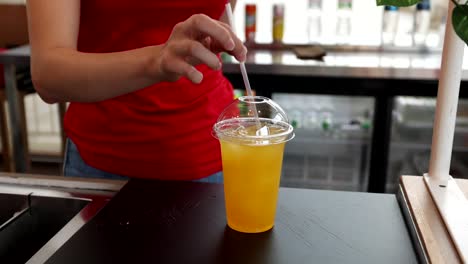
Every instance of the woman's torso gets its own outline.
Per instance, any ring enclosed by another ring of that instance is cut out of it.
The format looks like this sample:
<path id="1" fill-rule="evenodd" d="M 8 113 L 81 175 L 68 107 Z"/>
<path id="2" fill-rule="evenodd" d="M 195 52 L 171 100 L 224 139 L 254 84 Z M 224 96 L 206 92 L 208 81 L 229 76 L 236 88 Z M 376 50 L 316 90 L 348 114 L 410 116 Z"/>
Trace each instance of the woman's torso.
<path id="1" fill-rule="evenodd" d="M 85 162 L 92 166 L 102 170 L 134 177 L 169 179 L 194 179 L 203 177 L 221 170 L 219 144 L 211 135 L 211 128 L 220 112 L 232 99 L 232 87 L 219 71 L 214 71 L 203 65 L 196 66 L 204 75 L 203 83 L 196 85 L 184 78 L 174 83 L 163 82 L 143 89 L 133 93 L 97 103 L 71 103 L 65 119 L 65 127 L 67 134 L 76 144 Z M 162 44 L 167 40 L 174 25 L 196 13 L 203 13 L 218 20 L 224 9 L 225 0 L 192 1 L 188 0 L 174 1 L 159 1 L 143 0 L 139 1 L 121 0 L 82 0 L 78 50 L 83 52 L 100 53 L 122 51 L 152 45 Z"/>

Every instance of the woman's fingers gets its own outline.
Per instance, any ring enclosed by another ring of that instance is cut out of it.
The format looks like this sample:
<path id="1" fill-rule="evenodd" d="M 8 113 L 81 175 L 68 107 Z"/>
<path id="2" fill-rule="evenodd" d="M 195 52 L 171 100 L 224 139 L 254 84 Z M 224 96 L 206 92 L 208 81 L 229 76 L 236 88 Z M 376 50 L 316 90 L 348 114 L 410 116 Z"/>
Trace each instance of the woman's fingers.
<path id="1" fill-rule="evenodd" d="M 229 25 L 212 19 L 205 15 L 194 15 L 187 20 L 187 24 L 188 26 L 185 33 L 190 35 L 191 38 L 202 41 L 208 36 L 211 40 L 216 48 L 227 52 L 236 57 L 240 61 L 244 61 L 246 56 L 246 49 L 241 41 L 232 31 Z"/>
<path id="2" fill-rule="evenodd" d="M 243 62 L 244 62 L 246 58 L 247 50 L 243 43 L 235 34 L 232 30 L 232 29 L 229 25 L 222 22 L 219 22 L 219 24 L 225 28 L 233 35 L 233 39 L 235 43 L 235 48 L 231 51 L 227 53 L 229 53 L 234 56 L 235 56 L 238 61 Z"/>
<path id="3" fill-rule="evenodd" d="M 202 14 L 198 14 L 190 17 L 187 21 L 187 28 L 185 33 L 189 34 L 193 39 L 200 39 L 208 36 L 217 41 L 221 44 L 226 51 L 232 51 L 235 47 L 235 43 L 232 35 L 225 27 L 221 26 L 219 21 L 214 20 L 207 16 Z"/>
<path id="4" fill-rule="evenodd" d="M 176 59 L 166 64 L 166 71 L 174 75 L 176 80 L 180 78 L 182 76 L 184 76 L 194 83 L 198 84 L 202 82 L 203 76 L 201 72 L 200 72 L 193 66 L 187 62 L 181 59 Z"/>
<path id="5" fill-rule="evenodd" d="M 174 27 L 170 37 L 164 46 L 161 54 L 158 60 L 164 80 L 174 81 L 184 76 L 195 83 L 200 83 L 204 76 L 193 66 L 201 63 L 206 65 L 215 70 L 221 69 L 221 64 L 216 54 L 221 51 L 226 51 L 235 57 L 240 61 L 245 61 L 247 51 L 241 40 L 234 34 L 228 25 L 210 18 L 206 15 L 198 14 L 191 17 L 185 21 L 178 24 Z"/>
<path id="6" fill-rule="evenodd" d="M 203 44 L 197 41 L 191 40 L 185 40 L 181 42 L 176 44 L 174 48 L 175 53 L 185 58 L 187 62 L 191 62 L 193 66 L 201 63 L 205 64 L 211 68 L 217 70 L 221 68 L 221 64 L 217 56 L 203 45 Z"/>
<path id="7" fill-rule="evenodd" d="M 176 80 L 182 76 L 186 77 L 195 83 L 200 83 L 203 77 L 202 74 L 193 66 L 200 64 L 204 64 L 215 70 L 221 69 L 221 64 L 218 57 L 208 49 L 200 42 L 188 39 L 186 39 L 174 44 L 170 47 L 171 55 L 166 57 L 162 66 L 165 71 L 174 77 L 172 79 Z"/>

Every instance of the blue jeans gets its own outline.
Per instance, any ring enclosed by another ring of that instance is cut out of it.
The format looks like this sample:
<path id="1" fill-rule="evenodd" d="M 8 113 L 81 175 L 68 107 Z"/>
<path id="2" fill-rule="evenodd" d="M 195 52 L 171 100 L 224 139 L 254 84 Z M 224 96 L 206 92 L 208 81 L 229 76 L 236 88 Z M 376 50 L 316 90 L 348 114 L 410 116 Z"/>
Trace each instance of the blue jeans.
<path id="1" fill-rule="evenodd" d="M 75 144 L 69 139 L 67 139 L 65 152 L 63 172 L 64 176 L 76 177 L 97 178 L 105 179 L 128 180 L 129 177 L 124 176 L 103 171 L 95 168 L 86 164 L 81 157 L 77 148 Z M 223 172 L 218 172 L 209 176 L 195 181 L 198 182 L 219 183 L 223 183 Z"/>

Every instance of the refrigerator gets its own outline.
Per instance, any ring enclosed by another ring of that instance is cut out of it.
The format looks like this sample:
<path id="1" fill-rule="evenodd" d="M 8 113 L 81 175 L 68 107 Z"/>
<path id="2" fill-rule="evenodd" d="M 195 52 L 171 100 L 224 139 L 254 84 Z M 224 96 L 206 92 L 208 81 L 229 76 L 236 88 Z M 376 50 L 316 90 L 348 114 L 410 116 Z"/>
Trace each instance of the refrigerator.
<path id="1" fill-rule="evenodd" d="M 368 179 L 370 145 L 372 132 L 372 118 L 374 106 L 374 99 L 369 97 L 339 96 L 300 94 L 273 93 L 272 97 L 287 113 L 290 123 L 294 126 L 295 138 L 286 144 L 282 167 L 281 186 L 288 187 L 356 191 L 366 191 Z"/>
<path id="2" fill-rule="evenodd" d="M 432 140 L 432 132 L 436 101 L 436 97 L 417 97 L 401 96 L 395 98 L 392 121 L 392 129 L 389 158 L 387 175 L 386 192 L 393 193 L 397 190 L 398 184 L 398 180 L 401 175 L 412 175 L 421 176 L 429 170 L 430 153 Z M 468 178 L 468 100 L 460 98 L 458 106 L 456 124 L 453 147 L 450 174 L 455 178 Z"/>

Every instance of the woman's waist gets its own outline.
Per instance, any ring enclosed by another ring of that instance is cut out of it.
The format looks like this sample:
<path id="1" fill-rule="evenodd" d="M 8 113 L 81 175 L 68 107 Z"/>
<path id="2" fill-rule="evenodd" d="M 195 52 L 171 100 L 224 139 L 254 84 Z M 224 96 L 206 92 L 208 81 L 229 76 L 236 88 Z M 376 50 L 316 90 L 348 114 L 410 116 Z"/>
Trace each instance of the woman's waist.
<path id="1" fill-rule="evenodd" d="M 219 144 L 216 139 L 212 137 L 209 130 L 192 131 L 192 133 L 182 134 L 176 130 L 167 129 L 163 130 L 154 130 L 150 133 L 137 132 L 133 135 L 114 134 L 102 135 L 96 134 L 86 135 L 73 133 L 77 131 L 67 131 L 68 136 L 74 141 L 85 158 L 85 160 L 97 162 L 107 160 L 120 164 L 125 163 L 124 167 L 147 166 L 167 166 L 171 167 L 178 166 L 189 168 L 203 167 L 214 162 L 216 163 L 219 158 Z"/>

